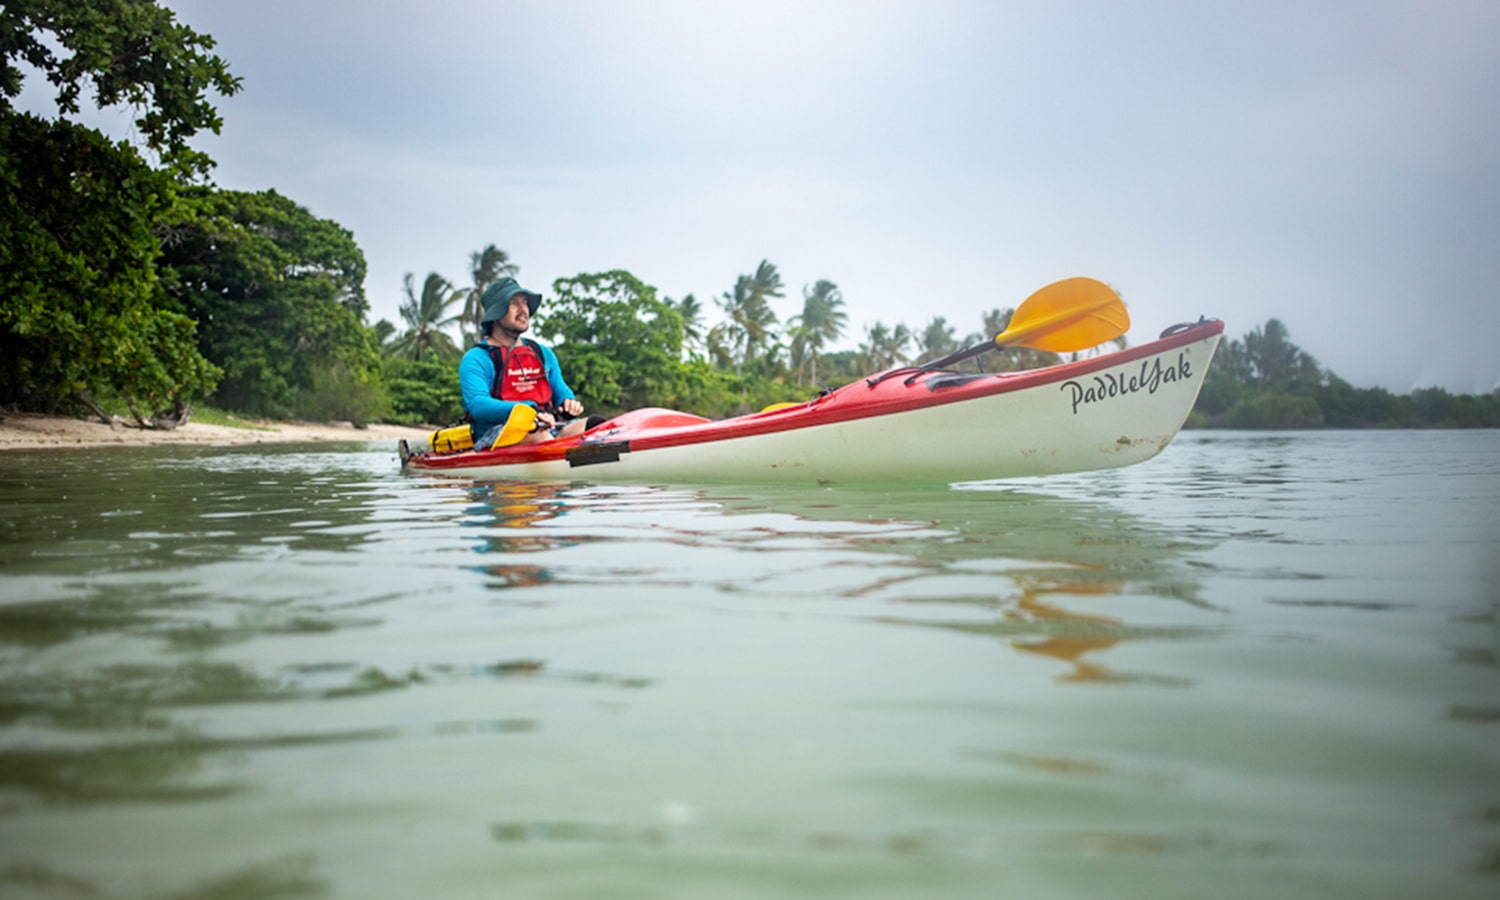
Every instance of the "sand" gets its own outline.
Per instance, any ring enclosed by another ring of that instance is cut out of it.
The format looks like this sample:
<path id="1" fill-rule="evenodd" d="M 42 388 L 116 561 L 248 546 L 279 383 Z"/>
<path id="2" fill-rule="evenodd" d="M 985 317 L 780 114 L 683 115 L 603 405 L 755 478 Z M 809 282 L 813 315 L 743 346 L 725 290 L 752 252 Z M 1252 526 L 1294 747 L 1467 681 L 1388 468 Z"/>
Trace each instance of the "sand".
<path id="1" fill-rule="evenodd" d="M 149 430 L 123 425 L 110 426 L 98 421 L 87 421 L 69 417 L 7 412 L 0 414 L 0 450 L 50 449 L 77 447 L 189 445 L 227 446 L 265 443 L 351 441 L 389 441 L 393 448 L 398 438 L 425 442 L 433 429 L 388 425 L 372 425 L 358 430 L 348 423 L 255 422 L 255 429 L 203 424 L 191 421 L 172 430 Z"/>

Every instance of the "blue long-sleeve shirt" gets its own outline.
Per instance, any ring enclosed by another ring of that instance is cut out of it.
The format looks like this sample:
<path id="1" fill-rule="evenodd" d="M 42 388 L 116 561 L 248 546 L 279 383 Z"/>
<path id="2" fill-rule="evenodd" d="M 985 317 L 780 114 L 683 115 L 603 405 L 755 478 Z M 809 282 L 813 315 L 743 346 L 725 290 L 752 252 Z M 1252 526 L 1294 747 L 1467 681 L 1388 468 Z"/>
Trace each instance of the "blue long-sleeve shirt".
<path id="1" fill-rule="evenodd" d="M 477 437 L 491 427 L 502 424 L 507 420 L 517 401 L 496 400 L 491 394 L 496 377 L 495 367 L 486 345 L 480 344 L 469 349 L 459 363 L 459 381 L 463 404 L 471 418 L 473 431 Z M 557 405 L 567 399 L 575 398 L 575 394 L 563 379 L 556 356 L 550 347 L 537 343 L 543 362 L 544 374 L 552 392 L 552 404 Z"/>

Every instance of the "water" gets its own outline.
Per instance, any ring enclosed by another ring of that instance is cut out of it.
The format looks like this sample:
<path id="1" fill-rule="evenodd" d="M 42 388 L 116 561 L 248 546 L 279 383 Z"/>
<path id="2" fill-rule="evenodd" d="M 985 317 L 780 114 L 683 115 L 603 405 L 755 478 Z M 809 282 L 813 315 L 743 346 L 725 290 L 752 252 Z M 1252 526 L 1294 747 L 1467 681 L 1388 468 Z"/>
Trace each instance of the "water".
<path id="1" fill-rule="evenodd" d="M 1500 686 L 1496 608 L 1500 587 L 1500 432 L 1303 434 L 1186 433 L 1159 459 L 1127 470 L 944 491 L 483 485 L 399 476 L 392 448 L 369 445 L 10 453 L 0 457 L 0 889 L 5 898 L 810 897 L 1494 897 L 1500 889 Z"/>

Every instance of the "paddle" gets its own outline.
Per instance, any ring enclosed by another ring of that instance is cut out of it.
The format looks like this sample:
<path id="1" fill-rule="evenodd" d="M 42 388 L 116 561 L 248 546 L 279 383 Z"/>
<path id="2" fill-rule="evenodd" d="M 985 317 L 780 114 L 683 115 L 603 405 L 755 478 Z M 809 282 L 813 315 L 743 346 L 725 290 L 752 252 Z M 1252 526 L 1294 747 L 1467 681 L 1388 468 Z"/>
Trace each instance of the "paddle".
<path id="1" fill-rule="evenodd" d="M 526 403 L 516 403 L 512 409 L 504 426 L 490 447 L 481 449 L 494 449 L 513 445 L 519 443 L 536 428 L 537 410 Z"/>
<path id="2" fill-rule="evenodd" d="M 989 341 L 966 348 L 920 366 L 907 381 L 908 385 L 923 373 L 944 368 L 990 351 L 1014 345 L 1058 353 L 1074 352 L 1095 346 L 1123 335 L 1129 326 L 1129 317 L 1123 302 L 1112 288 L 1097 280 L 1085 277 L 1074 277 L 1055 282 L 1038 290 L 1024 300 L 1011 317 L 1008 327 Z M 871 386 L 897 372 L 892 372 L 870 381 Z"/>

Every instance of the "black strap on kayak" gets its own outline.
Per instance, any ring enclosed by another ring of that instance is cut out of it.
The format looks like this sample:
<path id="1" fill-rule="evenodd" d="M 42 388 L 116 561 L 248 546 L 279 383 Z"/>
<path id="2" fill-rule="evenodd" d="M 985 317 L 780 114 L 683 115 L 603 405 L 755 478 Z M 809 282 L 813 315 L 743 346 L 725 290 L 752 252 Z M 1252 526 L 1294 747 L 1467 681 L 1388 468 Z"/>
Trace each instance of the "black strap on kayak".
<path id="1" fill-rule="evenodd" d="M 997 349 L 994 341 L 990 340 L 958 351 L 916 367 L 908 367 L 893 369 L 872 378 L 866 379 L 868 387 L 872 388 L 887 379 L 902 374 L 911 373 L 904 382 L 908 387 L 924 374 L 947 367 L 980 355 L 991 350 Z"/>
<path id="2" fill-rule="evenodd" d="M 571 467 L 577 467 L 618 461 L 621 455 L 631 450 L 629 440 L 608 442 L 580 444 L 567 450 L 565 457 Z"/>
<path id="3" fill-rule="evenodd" d="M 1211 321 L 1218 321 L 1200 315 L 1200 319 L 1196 322 L 1188 322 L 1180 323 L 1170 326 L 1161 332 L 1159 338 L 1167 338 L 1207 324 Z"/>
<path id="4" fill-rule="evenodd" d="M 961 386 L 974 381 L 991 378 L 991 373 L 972 373 L 944 372 L 927 379 L 924 383 L 928 390 L 934 392 L 944 388 Z"/>

